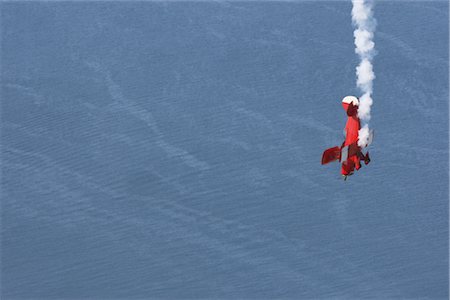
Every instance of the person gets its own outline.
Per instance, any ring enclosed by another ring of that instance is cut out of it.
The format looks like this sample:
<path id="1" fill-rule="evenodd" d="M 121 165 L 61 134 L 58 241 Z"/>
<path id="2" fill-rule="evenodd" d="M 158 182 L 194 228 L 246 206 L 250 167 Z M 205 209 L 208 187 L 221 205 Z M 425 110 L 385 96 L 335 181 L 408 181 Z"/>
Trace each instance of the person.
<path id="1" fill-rule="evenodd" d="M 342 162 L 341 173 L 345 180 L 349 176 L 353 174 L 355 169 L 358 170 L 361 168 L 361 160 L 367 165 L 370 161 L 369 153 L 363 154 L 358 144 L 359 131 L 361 127 L 360 124 L 360 120 L 358 116 L 359 99 L 354 96 L 346 96 L 342 101 L 342 105 L 348 116 L 344 131 L 345 139 L 341 147 L 341 149 L 347 146 L 348 154 L 347 159 Z"/>

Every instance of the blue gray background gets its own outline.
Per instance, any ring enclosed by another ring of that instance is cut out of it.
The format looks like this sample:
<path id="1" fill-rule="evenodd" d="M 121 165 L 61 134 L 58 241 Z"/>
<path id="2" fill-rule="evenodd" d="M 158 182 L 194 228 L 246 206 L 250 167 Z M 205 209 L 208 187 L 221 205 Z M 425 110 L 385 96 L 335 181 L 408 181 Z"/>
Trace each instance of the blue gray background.
<path id="1" fill-rule="evenodd" d="M 350 2 L 1 2 L 1 167 L 2 171 L 1 256 L 1 298 L 313 298 L 448 298 L 448 156 L 449 129 L 448 98 L 448 2 L 427 2 L 376 2 L 375 15 L 377 20 L 374 95 L 371 125 L 375 130 L 375 140 L 370 150 L 372 163 L 345 182 L 340 179 L 339 164 L 320 166 L 322 150 L 340 144 L 346 116 L 339 103 L 343 96 L 357 94 L 355 68 L 359 61 L 354 49 Z"/>

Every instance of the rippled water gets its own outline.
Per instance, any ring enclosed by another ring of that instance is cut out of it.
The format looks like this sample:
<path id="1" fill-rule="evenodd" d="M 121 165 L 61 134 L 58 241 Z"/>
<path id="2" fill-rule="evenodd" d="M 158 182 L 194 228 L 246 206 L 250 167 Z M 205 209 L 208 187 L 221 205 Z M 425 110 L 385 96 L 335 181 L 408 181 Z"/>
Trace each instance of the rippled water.
<path id="1" fill-rule="evenodd" d="M 373 162 L 344 183 L 339 176 L 339 164 L 320 166 L 322 150 L 341 143 L 345 116 L 339 104 L 342 96 L 356 94 L 354 69 L 359 60 L 354 50 L 350 2 L 79 2 L 2 2 L 2 83 L 1 114 L 2 180 L 2 259 L 1 298 L 332 298 L 448 298 L 448 115 L 448 5 L 445 1 L 388 3 L 379 1 L 374 9 L 377 20 L 374 95 L 371 125 L 376 136 L 370 151 Z"/>

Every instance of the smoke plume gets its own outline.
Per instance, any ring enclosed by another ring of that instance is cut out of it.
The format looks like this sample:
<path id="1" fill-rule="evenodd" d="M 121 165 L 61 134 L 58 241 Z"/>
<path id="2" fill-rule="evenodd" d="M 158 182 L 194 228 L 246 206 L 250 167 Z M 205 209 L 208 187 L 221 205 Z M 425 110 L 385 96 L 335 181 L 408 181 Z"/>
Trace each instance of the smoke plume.
<path id="1" fill-rule="evenodd" d="M 375 75 L 373 71 L 372 59 L 374 55 L 374 45 L 373 38 L 376 25 L 376 21 L 373 16 L 373 1 L 369 0 L 352 0 L 353 7 L 352 10 L 352 20 L 355 27 L 354 33 L 355 51 L 360 56 L 360 63 L 356 68 L 357 82 L 357 86 L 360 90 L 362 94 L 359 98 L 359 102 L 358 115 L 365 125 L 360 129 L 358 145 L 362 147 L 366 147 L 369 136 L 369 127 L 368 123 L 371 117 L 370 112 L 372 103 L 373 81 L 375 79 Z"/>

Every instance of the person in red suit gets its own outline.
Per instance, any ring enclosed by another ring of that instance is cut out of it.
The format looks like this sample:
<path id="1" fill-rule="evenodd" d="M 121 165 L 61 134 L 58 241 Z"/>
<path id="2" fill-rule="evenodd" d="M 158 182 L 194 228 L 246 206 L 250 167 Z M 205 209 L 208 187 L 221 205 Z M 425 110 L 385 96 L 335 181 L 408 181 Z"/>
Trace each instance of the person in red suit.
<path id="1" fill-rule="evenodd" d="M 358 145 L 359 131 L 361 127 L 360 124 L 360 120 L 358 116 L 358 111 L 359 101 L 357 97 L 352 96 L 348 96 L 342 99 L 342 105 L 348 116 L 346 124 L 344 131 L 345 136 L 345 140 L 341 147 L 341 154 L 343 149 L 347 146 L 348 152 L 347 159 L 343 161 L 341 160 L 342 164 L 341 173 L 344 177 L 345 180 L 348 175 L 353 175 L 354 169 L 358 170 L 362 167 L 360 161 L 364 161 L 366 165 L 370 162 L 369 153 L 365 155 L 362 153 L 361 149 Z"/>

